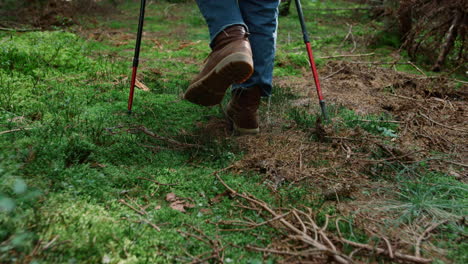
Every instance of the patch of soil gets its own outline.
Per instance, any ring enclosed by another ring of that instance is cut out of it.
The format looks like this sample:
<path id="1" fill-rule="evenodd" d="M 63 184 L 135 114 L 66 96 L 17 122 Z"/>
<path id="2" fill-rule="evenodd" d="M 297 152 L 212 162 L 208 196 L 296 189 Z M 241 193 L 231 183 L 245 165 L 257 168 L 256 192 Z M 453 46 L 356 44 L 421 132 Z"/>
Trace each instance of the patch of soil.
<path id="1" fill-rule="evenodd" d="M 13 24 L 31 25 L 36 28 L 49 29 L 56 27 L 65 27 L 77 24 L 79 24 L 79 19 L 82 19 L 84 15 L 88 16 L 97 14 L 104 15 L 112 13 L 116 13 L 115 3 L 113 4 L 97 0 L 57 0 L 35 1 L 28 1 L 24 0 L 16 3 L 17 7 L 13 10 L 7 10 L 5 14 L 0 14 L 9 20 L 2 20 L 1 22 L 6 25 Z"/>
<path id="2" fill-rule="evenodd" d="M 434 78 L 429 78 L 378 67 L 373 67 L 341 61 L 336 63 L 332 61 L 320 72 L 321 76 L 329 76 L 321 82 L 325 97 L 329 104 L 341 105 L 353 110 L 360 114 L 376 114 L 384 112 L 391 114 L 397 121 L 401 121 L 403 129 L 398 137 L 402 144 L 409 143 L 427 149 L 451 153 L 461 153 L 465 151 L 468 134 L 468 106 L 466 102 L 468 95 L 468 86 L 464 84 L 457 88 L 458 83 L 444 77 Z M 315 102 L 314 88 L 311 83 L 312 77 L 309 72 L 304 72 L 303 81 L 294 79 L 291 88 L 300 96 L 311 95 Z M 287 83 L 287 79 L 279 80 L 280 88 Z"/>

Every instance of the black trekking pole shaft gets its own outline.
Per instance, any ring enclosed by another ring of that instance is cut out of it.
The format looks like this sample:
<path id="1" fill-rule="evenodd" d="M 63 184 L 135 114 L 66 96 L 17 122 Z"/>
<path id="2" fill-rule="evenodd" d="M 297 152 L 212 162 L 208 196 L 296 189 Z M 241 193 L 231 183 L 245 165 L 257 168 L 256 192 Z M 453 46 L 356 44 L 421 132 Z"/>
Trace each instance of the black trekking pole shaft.
<path id="1" fill-rule="evenodd" d="M 303 13 L 302 6 L 300 2 L 300 0 L 295 0 L 296 7 L 298 15 L 300 22 L 301 28 L 303 35 L 303 39 L 305 43 L 310 43 L 309 37 L 308 34 L 305 23 L 305 21 Z"/>
<path id="2" fill-rule="evenodd" d="M 136 80 L 137 71 L 139 63 L 139 57 L 141 45 L 141 41 L 143 32 L 144 19 L 145 13 L 146 0 L 141 0 L 140 12 L 139 19 L 137 35 L 136 43 L 133 61 L 132 70 L 132 74 L 131 81 L 129 98 L 128 103 L 128 113 L 131 114 L 133 102 L 134 92 Z"/>
<path id="3" fill-rule="evenodd" d="M 322 114 L 324 118 L 324 120 L 328 120 L 328 117 L 326 109 L 325 102 L 322 92 L 319 78 L 318 73 L 314 59 L 310 41 L 306 27 L 305 21 L 300 0 L 295 0 L 295 2 L 300 22 L 303 35 L 303 39 L 306 46 L 307 51 L 311 68 L 313 75 L 320 106 Z"/>

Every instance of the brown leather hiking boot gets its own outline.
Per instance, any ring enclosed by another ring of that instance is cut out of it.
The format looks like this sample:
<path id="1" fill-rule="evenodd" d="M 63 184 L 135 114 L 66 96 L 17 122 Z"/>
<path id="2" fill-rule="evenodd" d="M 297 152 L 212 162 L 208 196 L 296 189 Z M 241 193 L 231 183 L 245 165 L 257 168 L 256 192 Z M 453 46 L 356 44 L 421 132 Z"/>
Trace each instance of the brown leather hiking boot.
<path id="1" fill-rule="evenodd" d="M 247 80 L 253 72 L 253 64 L 251 47 L 248 38 L 248 34 L 243 26 L 237 25 L 226 29 L 217 36 L 214 41 L 214 46 L 213 50 L 209 56 L 203 69 L 190 84 L 184 96 L 184 98 L 193 103 L 205 106 L 212 106 L 220 103 L 222 100 L 228 87 L 234 83 L 241 83 Z"/>
<path id="2" fill-rule="evenodd" d="M 226 114 L 228 118 L 232 123 L 235 131 L 242 135 L 249 134 L 259 134 L 259 124 L 258 109 L 260 104 L 261 96 L 261 92 L 260 88 L 256 87 L 252 87 L 248 89 L 238 89 L 233 92 L 231 100 L 228 105 L 226 109 Z"/>

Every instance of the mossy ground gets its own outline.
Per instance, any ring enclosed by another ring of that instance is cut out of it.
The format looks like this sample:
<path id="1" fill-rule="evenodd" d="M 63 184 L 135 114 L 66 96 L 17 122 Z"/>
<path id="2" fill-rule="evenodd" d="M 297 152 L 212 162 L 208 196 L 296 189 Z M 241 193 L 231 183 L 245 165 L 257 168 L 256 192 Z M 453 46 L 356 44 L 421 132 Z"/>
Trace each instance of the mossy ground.
<path id="1" fill-rule="evenodd" d="M 205 23 L 193 2 L 174 4 L 160 2 L 148 5 L 140 66 L 140 77 L 151 91 L 136 90 L 134 112 L 130 117 L 126 112 L 129 69 L 131 65 L 139 5 L 132 0 L 120 6 L 122 15 L 101 17 L 96 25 L 88 25 L 85 31 L 74 28 L 69 32 L 59 30 L 27 33 L 0 33 L 0 131 L 13 131 L 0 135 L 0 224 L 0 263 L 172 263 L 188 261 L 188 253 L 195 256 L 210 250 L 209 246 L 195 239 L 183 237 L 178 231 L 193 231 L 192 226 L 202 230 L 207 236 L 219 239 L 225 245 L 225 263 L 250 263 L 275 262 L 275 258 L 242 249 L 247 243 L 266 247 L 279 232 L 264 225 L 253 232 L 221 232 L 214 222 L 241 217 L 235 201 L 227 197 L 216 203 L 211 203 L 210 199 L 226 191 L 212 174 L 242 157 L 242 152 L 230 139 L 213 142 L 199 130 L 211 117 L 222 118 L 222 112 L 217 108 L 203 108 L 179 99 L 203 59 L 209 54 L 208 39 Z M 312 12 L 314 8 L 354 6 L 346 2 L 314 1 L 305 5 L 312 42 L 317 56 L 331 54 L 334 50 L 352 48 L 352 43 L 340 43 L 348 30 L 346 23 L 348 12 L 337 13 L 332 18 Z M 280 19 L 275 76 L 282 77 L 301 74 L 300 68 L 308 65 L 303 49 L 302 37 L 296 15 Z M 270 203 L 285 206 L 314 206 L 318 202 L 299 199 L 310 190 L 303 188 L 284 188 L 273 195 L 256 174 L 245 173 L 238 175 L 225 175 L 226 182 L 238 190 L 248 192 Z M 203 142 L 204 149 L 178 149 L 165 142 L 150 138 L 142 133 L 129 133 L 128 128 L 143 126 L 160 135 L 186 143 Z M 171 192 L 188 199 L 196 206 L 183 213 L 171 209 L 164 198 Z M 381 125 L 377 122 L 362 128 L 372 133 L 393 137 L 398 127 L 393 124 Z M 336 110 L 348 127 L 355 127 L 357 115 L 351 109 Z M 302 113 L 288 112 L 299 125 L 310 126 L 315 122 Z M 121 198 L 133 205 L 147 205 L 147 214 L 140 215 L 121 203 Z M 356 25 L 354 35 L 365 37 L 370 32 Z M 151 178 L 161 183 L 174 185 L 159 185 L 138 177 Z M 262 222 L 262 216 L 251 213 L 250 218 Z M 458 235 L 445 240 L 448 248 Z M 160 226 L 161 232 L 154 229 L 148 222 Z M 467 258 L 464 254 L 455 254 L 455 258 Z M 323 61 L 319 57 L 316 61 L 320 67 Z M 409 190 L 402 190 L 405 200 Z M 376 119 L 384 117 L 371 116 L 365 118 Z M 156 151 L 148 146 L 159 147 Z"/>

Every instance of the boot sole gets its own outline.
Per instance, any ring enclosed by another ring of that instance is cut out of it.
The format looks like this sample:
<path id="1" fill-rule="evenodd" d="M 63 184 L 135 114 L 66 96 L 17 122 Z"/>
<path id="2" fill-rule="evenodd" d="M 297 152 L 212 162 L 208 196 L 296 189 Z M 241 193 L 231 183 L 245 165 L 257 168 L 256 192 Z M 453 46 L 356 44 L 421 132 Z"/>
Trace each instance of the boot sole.
<path id="1" fill-rule="evenodd" d="M 227 109 L 223 109 L 224 115 L 230 126 L 230 129 L 234 131 L 234 133 L 241 136 L 244 135 L 254 135 L 259 134 L 260 130 L 259 127 L 255 128 L 242 128 L 236 125 L 233 119 L 229 114 Z"/>
<path id="2" fill-rule="evenodd" d="M 196 104 L 204 106 L 211 106 L 219 104 L 222 100 L 228 87 L 235 83 L 243 83 L 253 74 L 253 62 L 252 58 L 249 54 L 238 52 L 228 56 L 219 62 L 214 69 L 209 72 L 205 77 L 190 85 L 184 96 L 184 99 Z"/>
<path id="3" fill-rule="evenodd" d="M 259 128 L 250 129 L 242 128 L 238 127 L 233 121 L 233 125 L 234 131 L 240 135 L 255 135 L 259 134 L 260 130 Z"/>

